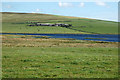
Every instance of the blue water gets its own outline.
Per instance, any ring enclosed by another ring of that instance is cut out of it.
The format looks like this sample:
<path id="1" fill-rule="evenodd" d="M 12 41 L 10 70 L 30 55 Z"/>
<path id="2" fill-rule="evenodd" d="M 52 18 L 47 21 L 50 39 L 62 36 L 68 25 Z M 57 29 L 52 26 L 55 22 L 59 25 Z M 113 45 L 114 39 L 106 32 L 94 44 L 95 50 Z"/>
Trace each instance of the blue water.
<path id="1" fill-rule="evenodd" d="M 69 38 L 81 40 L 87 40 L 100 41 L 114 42 L 119 42 L 119 39 L 120 35 L 106 34 L 43 34 L 35 33 L 37 34 L 33 33 L 0 33 L 0 34 L 5 35 L 7 34 L 12 35 L 31 35 L 44 36 L 49 36 L 51 38 Z M 99 38 L 99 39 L 98 40 L 98 38 Z"/>

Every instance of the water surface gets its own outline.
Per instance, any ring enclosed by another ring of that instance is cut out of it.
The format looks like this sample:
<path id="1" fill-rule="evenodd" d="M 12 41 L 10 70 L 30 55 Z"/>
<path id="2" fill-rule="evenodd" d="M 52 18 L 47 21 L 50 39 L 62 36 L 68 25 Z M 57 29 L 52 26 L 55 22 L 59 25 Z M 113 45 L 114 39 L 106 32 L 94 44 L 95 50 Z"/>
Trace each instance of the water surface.
<path id="1" fill-rule="evenodd" d="M 80 40 L 87 40 L 100 41 L 114 42 L 119 42 L 119 39 L 120 35 L 108 34 L 47 34 L 33 33 L 0 33 L 0 34 L 5 35 L 7 34 L 12 35 L 31 35 L 44 36 L 49 36 L 51 38 L 70 38 Z M 39 38 L 41 37 L 37 37 L 35 38 Z"/>

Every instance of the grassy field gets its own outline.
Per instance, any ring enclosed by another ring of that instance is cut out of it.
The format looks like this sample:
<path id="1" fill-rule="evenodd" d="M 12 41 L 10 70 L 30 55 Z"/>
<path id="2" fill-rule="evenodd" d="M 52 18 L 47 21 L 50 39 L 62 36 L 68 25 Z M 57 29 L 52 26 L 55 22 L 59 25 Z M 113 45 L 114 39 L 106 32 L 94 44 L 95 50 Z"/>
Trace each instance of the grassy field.
<path id="1" fill-rule="evenodd" d="M 43 37 L 44 38 L 32 38 L 35 36 L 25 36 L 7 35 L 3 35 L 3 41 L 2 43 L 3 47 L 2 52 L 3 50 L 2 59 L 3 63 L 2 67 L 3 74 L 3 78 L 117 78 L 118 76 L 118 43 L 114 42 L 103 42 L 87 41 L 68 39 L 51 39 Z"/>
<path id="2" fill-rule="evenodd" d="M 3 28 L 2 32 L 7 32 L 20 33 L 74 33 L 72 34 L 77 33 L 81 33 L 82 34 L 85 32 L 81 32 L 69 29 L 60 27 L 53 26 L 55 27 L 42 26 L 38 26 L 30 27 L 26 25 L 28 24 L 21 24 L 17 25 L 19 24 L 14 24 L 14 25 L 10 23 L 5 23 L 4 25 L 3 23 Z M 8 26 L 9 26 L 9 27 L 8 28 Z"/>
<path id="3" fill-rule="evenodd" d="M 84 18 L 73 17 L 63 16 L 54 15 L 42 14 L 28 13 L 30 14 L 26 13 L 10 13 L 4 12 L 3 14 L 2 12 L 3 27 L 2 32 L 14 32 L 19 33 L 17 32 L 22 33 L 20 32 L 25 33 L 66 33 L 83 34 L 91 33 L 108 34 L 117 34 L 118 32 L 118 23 L 116 22 L 100 20 Z M 29 21 L 32 22 L 50 23 L 62 23 L 71 24 L 74 26 L 69 28 L 57 27 L 53 27 L 51 28 L 46 26 L 42 26 L 36 27 L 38 26 L 31 27 L 27 26 Z"/>
<path id="4" fill-rule="evenodd" d="M 40 38 L 34 38 L 38 36 L 23 35 L 0 35 L 0 37 L 2 36 L 2 77 L 5 78 L 117 78 L 118 76 L 118 42 L 113 42 L 87 41 L 71 39 L 63 39 L 59 38 L 59 39 L 50 38 L 43 36 Z M 117 22 L 98 20 L 85 18 L 71 17 L 66 16 L 50 15 L 46 14 L 24 13 L 9 13 L 5 12 L 3 13 L 2 14 L 2 32 L 7 33 L 53 33 L 58 34 L 56 33 L 64 34 L 62 33 L 73 34 L 89 34 L 93 33 L 106 34 L 116 34 L 118 33 L 118 29 Z M 61 23 L 72 24 L 73 26 L 69 28 L 57 27 L 39 26 L 29 27 L 27 22 L 31 22 L 52 23 Z"/>

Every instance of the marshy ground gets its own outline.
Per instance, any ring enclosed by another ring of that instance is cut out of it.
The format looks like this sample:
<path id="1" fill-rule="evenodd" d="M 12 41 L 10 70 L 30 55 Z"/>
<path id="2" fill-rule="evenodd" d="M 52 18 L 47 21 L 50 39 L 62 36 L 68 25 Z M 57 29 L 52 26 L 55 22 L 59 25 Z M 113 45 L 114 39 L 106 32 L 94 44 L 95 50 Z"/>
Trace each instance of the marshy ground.
<path id="1" fill-rule="evenodd" d="M 118 42 L 112 42 L 88 41 L 69 39 L 53 39 L 45 37 L 39 38 L 33 38 L 37 36 L 13 35 L 3 35 L 2 38 L 3 39 L 2 46 L 3 46 L 2 51 L 3 51 L 2 58 L 3 63 L 2 67 L 3 73 L 3 78 L 114 78 L 118 77 Z"/>

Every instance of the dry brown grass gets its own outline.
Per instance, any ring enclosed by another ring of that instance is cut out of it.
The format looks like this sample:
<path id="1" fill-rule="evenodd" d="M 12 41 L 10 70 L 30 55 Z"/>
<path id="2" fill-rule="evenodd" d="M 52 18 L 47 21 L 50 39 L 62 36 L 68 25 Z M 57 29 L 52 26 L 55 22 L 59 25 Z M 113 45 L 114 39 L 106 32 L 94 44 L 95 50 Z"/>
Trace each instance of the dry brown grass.
<path id="1" fill-rule="evenodd" d="M 57 39 L 47 38 L 49 39 L 43 38 L 31 38 L 34 36 L 20 36 L 18 37 L 14 35 L 11 36 L 7 35 L 5 37 L 5 34 L 2 38 L 2 45 L 5 46 L 9 47 L 13 46 L 20 47 L 116 47 L 117 49 L 118 45 L 118 42 L 100 42 L 88 41 L 76 40 L 68 39 L 70 40 L 66 39 Z"/>

